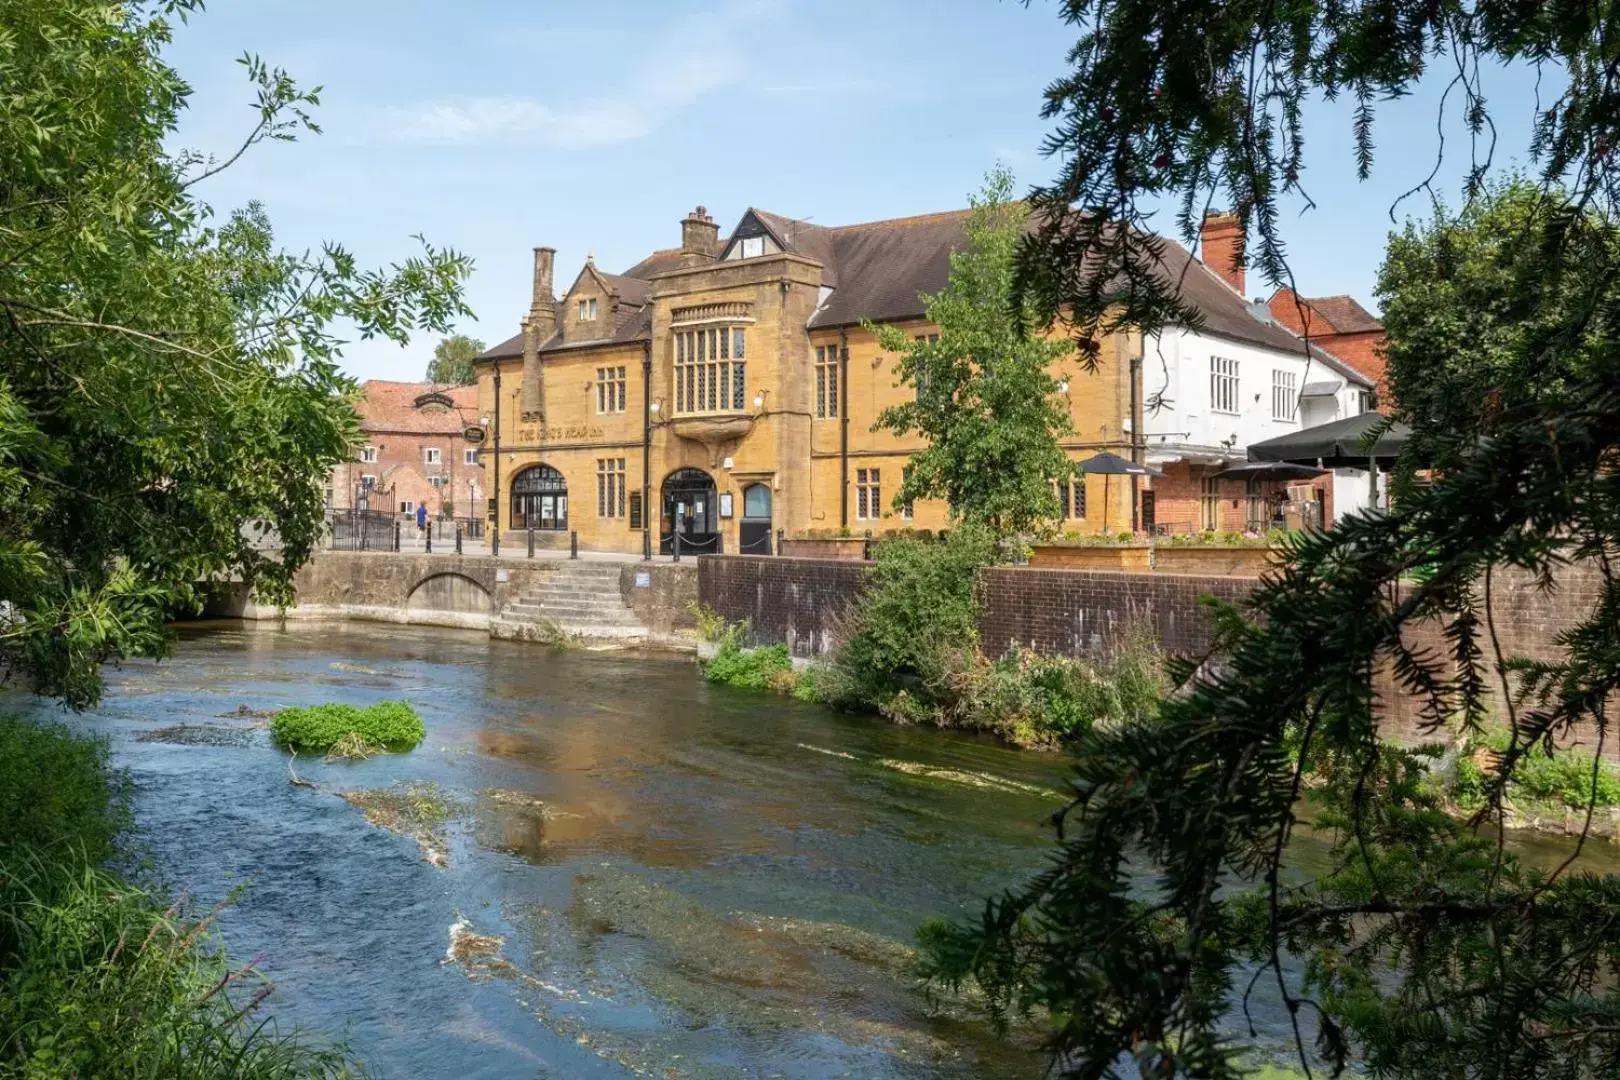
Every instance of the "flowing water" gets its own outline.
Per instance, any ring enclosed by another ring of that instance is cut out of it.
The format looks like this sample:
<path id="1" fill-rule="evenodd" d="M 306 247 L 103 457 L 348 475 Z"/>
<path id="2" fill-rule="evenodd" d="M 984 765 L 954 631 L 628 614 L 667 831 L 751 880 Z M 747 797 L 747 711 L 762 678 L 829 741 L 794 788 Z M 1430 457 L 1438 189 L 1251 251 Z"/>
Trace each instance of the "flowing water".
<path id="1" fill-rule="evenodd" d="M 928 1002 L 908 976 L 913 930 L 927 917 L 973 915 L 986 895 L 1017 882 L 1040 865 L 1052 844 L 1044 821 L 1061 800 L 1063 761 L 961 736 L 845 716 L 782 698 L 707 686 L 689 659 L 555 651 L 450 630 L 352 626 L 280 630 L 232 624 L 185 629 L 173 660 L 111 671 L 105 704 L 76 722 L 110 736 L 116 762 L 133 776 L 140 836 L 160 873 L 205 905 L 247 886 L 223 920 L 229 947 L 242 960 L 259 954 L 278 988 L 270 1003 L 278 1023 L 340 1034 L 377 1074 L 402 1077 L 519 1078 L 1035 1078 L 1044 1070 L 1039 1053 L 997 1041 L 960 1001 Z M 296 771 L 319 789 L 295 786 L 261 722 L 223 714 L 332 701 L 360 703 L 406 698 L 423 714 L 428 738 L 414 752 L 345 764 L 299 759 Z M 379 828 L 339 793 L 432 782 L 454 808 L 447 824 L 425 830 Z M 1283 1044 L 1287 1020 L 1261 1003 L 1261 1043 Z M 45 705 L 13 699 L 4 705 L 49 714 Z"/>

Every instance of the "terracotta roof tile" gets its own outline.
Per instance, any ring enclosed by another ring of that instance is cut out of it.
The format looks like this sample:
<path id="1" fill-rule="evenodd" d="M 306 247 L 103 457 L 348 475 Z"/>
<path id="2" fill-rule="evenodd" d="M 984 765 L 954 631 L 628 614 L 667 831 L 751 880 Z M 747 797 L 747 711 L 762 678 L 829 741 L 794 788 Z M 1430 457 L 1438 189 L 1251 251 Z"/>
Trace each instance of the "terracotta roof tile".
<path id="1" fill-rule="evenodd" d="M 449 387 L 428 383 L 369 380 L 361 384 L 362 396 L 357 405 L 363 431 L 414 434 L 458 434 L 476 421 L 478 387 L 473 385 Z M 449 408 L 441 409 L 429 398 L 449 398 Z"/>
<path id="2" fill-rule="evenodd" d="M 1304 302 L 1328 322 L 1335 333 L 1352 333 L 1381 331 L 1385 328 L 1383 322 L 1368 311 L 1351 296 L 1341 294 L 1336 296 L 1304 298 Z"/>

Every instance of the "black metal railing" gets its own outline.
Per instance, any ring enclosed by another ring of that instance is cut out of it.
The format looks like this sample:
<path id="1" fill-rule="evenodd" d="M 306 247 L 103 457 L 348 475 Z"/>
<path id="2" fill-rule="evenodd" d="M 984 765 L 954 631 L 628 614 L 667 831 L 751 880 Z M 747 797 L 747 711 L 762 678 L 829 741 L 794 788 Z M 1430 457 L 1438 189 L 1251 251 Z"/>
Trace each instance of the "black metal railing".
<path id="1" fill-rule="evenodd" d="M 390 512 L 354 509 L 329 511 L 326 523 L 326 547 L 333 550 L 394 550 L 398 517 Z"/>

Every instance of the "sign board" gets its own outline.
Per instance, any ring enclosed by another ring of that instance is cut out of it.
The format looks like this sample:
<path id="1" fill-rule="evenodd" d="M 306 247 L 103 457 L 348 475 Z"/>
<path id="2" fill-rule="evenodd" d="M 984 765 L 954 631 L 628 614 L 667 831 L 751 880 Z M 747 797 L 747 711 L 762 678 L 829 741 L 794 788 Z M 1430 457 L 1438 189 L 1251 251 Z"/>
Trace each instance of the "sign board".
<path id="1" fill-rule="evenodd" d="M 485 430 L 480 426 L 472 425 L 465 428 L 463 436 L 467 442 L 475 444 L 480 444 L 484 441 L 485 435 Z"/>
<path id="2" fill-rule="evenodd" d="M 720 493 L 719 499 L 720 507 L 720 517 L 728 519 L 733 516 L 733 497 L 731 492 Z"/>
<path id="3" fill-rule="evenodd" d="M 650 588 L 650 573 L 645 571 L 638 571 L 635 576 L 635 588 Z"/>
<path id="4" fill-rule="evenodd" d="M 503 568 L 499 568 L 496 572 L 496 581 L 499 583 L 505 583 L 510 581 L 510 570 Z"/>

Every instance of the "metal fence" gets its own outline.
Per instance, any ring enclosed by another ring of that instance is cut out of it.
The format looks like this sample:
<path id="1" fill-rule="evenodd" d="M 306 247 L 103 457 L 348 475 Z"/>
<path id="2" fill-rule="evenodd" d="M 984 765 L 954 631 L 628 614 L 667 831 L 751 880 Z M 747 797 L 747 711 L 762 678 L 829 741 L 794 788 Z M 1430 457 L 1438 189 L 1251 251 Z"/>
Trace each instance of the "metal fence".
<path id="1" fill-rule="evenodd" d="M 396 515 L 385 511 L 355 510 L 336 510 L 329 512 L 326 525 L 326 547 L 335 550 L 393 550 L 395 543 L 395 526 L 398 519 Z"/>

